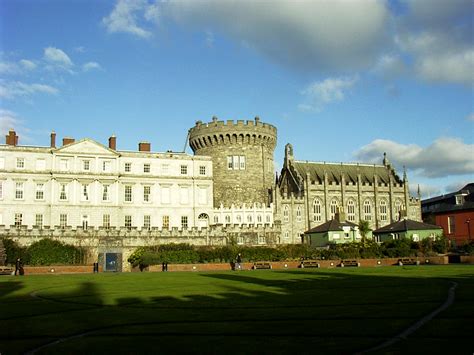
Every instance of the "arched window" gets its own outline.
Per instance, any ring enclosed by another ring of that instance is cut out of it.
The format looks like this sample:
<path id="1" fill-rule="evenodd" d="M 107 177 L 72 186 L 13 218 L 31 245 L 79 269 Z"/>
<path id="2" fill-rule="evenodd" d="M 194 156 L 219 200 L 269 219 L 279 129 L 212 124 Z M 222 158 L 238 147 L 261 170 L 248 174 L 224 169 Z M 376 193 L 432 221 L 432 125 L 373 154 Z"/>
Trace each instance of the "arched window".
<path id="1" fill-rule="evenodd" d="M 297 206 L 296 213 L 296 219 L 297 221 L 301 221 L 302 219 L 302 211 L 301 206 Z"/>
<path id="2" fill-rule="evenodd" d="M 321 206 L 321 202 L 319 199 L 315 199 L 313 203 L 313 221 L 316 222 L 320 222 L 322 221 Z"/>
<path id="3" fill-rule="evenodd" d="M 250 225 L 253 221 L 252 215 L 247 215 L 247 221 Z"/>
<path id="4" fill-rule="evenodd" d="M 372 206 L 370 200 L 365 200 L 364 203 L 364 220 L 367 221 L 372 221 Z"/>
<path id="5" fill-rule="evenodd" d="M 382 221 L 386 221 L 387 219 L 387 204 L 386 200 L 381 200 L 379 206 L 379 212 L 380 220 Z"/>
<path id="6" fill-rule="evenodd" d="M 330 219 L 334 219 L 335 218 L 335 214 L 339 211 L 338 210 L 339 205 L 337 200 L 336 199 L 332 199 L 330 205 L 330 212 L 331 214 Z"/>
<path id="7" fill-rule="evenodd" d="M 263 215 L 259 214 L 257 216 L 257 223 L 260 223 L 258 224 L 262 223 L 262 216 Z"/>
<path id="8" fill-rule="evenodd" d="M 242 221 L 242 217 L 239 213 L 236 217 L 238 223 L 240 224 Z"/>
<path id="9" fill-rule="evenodd" d="M 214 215 L 214 223 L 217 224 L 219 223 L 219 216 L 218 215 Z"/>
<path id="10" fill-rule="evenodd" d="M 230 215 L 226 215 L 225 218 L 225 222 L 226 224 L 230 224 L 230 219 L 231 221 Z"/>
<path id="11" fill-rule="evenodd" d="M 288 205 L 285 205 L 283 209 L 283 218 L 284 222 L 289 222 L 289 209 Z"/>
<path id="12" fill-rule="evenodd" d="M 347 219 L 352 222 L 355 222 L 356 218 L 355 217 L 355 213 L 356 207 L 355 209 L 355 204 L 354 200 L 350 199 L 347 204 Z"/>
<path id="13" fill-rule="evenodd" d="M 400 214 L 400 213 L 403 208 L 403 204 L 401 200 L 399 199 L 398 198 L 395 202 L 394 207 L 394 217 L 395 219 L 399 219 L 401 217 Z"/>

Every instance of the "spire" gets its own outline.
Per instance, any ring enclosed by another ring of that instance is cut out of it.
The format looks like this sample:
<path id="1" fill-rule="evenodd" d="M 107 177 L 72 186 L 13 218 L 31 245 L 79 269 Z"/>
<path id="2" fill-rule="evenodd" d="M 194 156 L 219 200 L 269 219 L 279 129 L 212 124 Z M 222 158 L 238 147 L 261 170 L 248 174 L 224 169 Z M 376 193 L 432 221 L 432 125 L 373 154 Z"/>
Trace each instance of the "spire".
<path id="1" fill-rule="evenodd" d="M 418 199 L 421 199 L 420 185 L 418 183 L 417 190 L 417 195 Z"/>
<path id="2" fill-rule="evenodd" d="M 403 169 L 403 180 L 406 181 L 408 180 L 407 177 L 406 167 L 404 164 Z"/>

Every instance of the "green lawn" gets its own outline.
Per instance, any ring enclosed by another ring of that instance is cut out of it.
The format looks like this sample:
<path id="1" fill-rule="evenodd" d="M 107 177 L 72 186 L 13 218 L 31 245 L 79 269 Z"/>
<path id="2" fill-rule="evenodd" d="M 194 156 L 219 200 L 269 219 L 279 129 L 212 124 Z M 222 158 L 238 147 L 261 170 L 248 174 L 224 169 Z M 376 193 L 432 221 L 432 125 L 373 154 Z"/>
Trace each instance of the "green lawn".
<path id="1" fill-rule="evenodd" d="M 22 353 L 46 345 L 37 353 L 78 354 L 116 353 L 171 353 L 182 352 L 230 354 L 320 353 L 327 354 L 350 354 L 370 348 L 394 336 L 445 302 L 451 280 L 458 283 L 454 304 L 406 339 L 378 353 L 426 353 L 473 354 L 474 348 L 472 339 L 474 332 L 474 266 L 426 266 L 268 271 L 211 272 L 205 273 L 137 273 L 73 275 L 44 275 L 17 277 L 0 276 L 0 351 L 1 355 Z"/>

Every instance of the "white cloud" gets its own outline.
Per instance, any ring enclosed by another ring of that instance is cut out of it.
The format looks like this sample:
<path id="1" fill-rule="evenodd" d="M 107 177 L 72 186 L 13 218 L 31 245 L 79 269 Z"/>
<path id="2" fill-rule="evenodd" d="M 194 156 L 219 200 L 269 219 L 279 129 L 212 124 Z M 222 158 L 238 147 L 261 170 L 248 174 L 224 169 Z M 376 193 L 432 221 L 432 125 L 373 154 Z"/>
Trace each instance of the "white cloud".
<path id="1" fill-rule="evenodd" d="M 404 166 L 415 171 L 418 175 L 430 178 L 443 177 L 455 175 L 474 174 L 474 144 L 465 144 L 461 139 L 455 138 L 438 138 L 430 145 L 424 148 L 414 144 L 402 144 L 388 140 L 378 139 L 359 149 L 354 155 L 357 159 L 373 163 L 379 163 L 383 152 L 386 152 L 389 159 L 398 167 Z"/>
<path id="2" fill-rule="evenodd" d="M 85 63 L 82 67 L 83 71 L 88 72 L 86 71 L 94 70 L 98 70 L 102 69 L 102 68 L 99 63 L 95 62 L 87 62 L 89 63 Z"/>
<path id="3" fill-rule="evenodd" d="M 69 57 L 65 52 L 60 49 L 52 47 L 48 47 L 44 49 L 44 59 L 48 62 L 57 66 L 65 68 L 69 68 L 73 66 L 73 63 Z"/>
<path id="4" fill-rule="evenodd" d="M 29 96 L 40 93 L 45 94 L 55 95 L 59 92 L 56 88 L 48 85 L 35 83 L 31 84 L 27 84 L 19 81 L 13 82 L 5 82 L 1 81 L 0 84 L 0 97 L 6 99 L 13 99 L 17 97 L 22 97 Z"/>
<path id="5" fill-rule="evenodd" d="M 300 110 L 306 111 L 311 110 L 321 110 L 323 106 L 334 102 L 338 102 L 344 100 L 346 91 L 352 88 L 358 80 L 358 76 L 354 76 L 352 77 L 328 78 L 322 81 L 312 83 L 300 93 L 306 98 L 306 103 L 301 104 L 298 106 Z"/>
<path id="6" fill-rule="evenodd" d="M 403 74 L 406 70 L 405 64 L 403 62 L 400 56 L 396 54 L 390 54 L 392 55 L 385 54 L 380 57 L 375 65 L 374 72 L 383 77 L 388 79 L 390 78 L 397 77 Z"/>
<path id="7" fill-rule="evenodd" d="M 16 129 L 21 123 L 21 121 L 15 113 L 11 111 L 3 109 L 0 109 L 0 134 L 1 136 L 5 136 L 11 128 L 12 129 Z"/>
<path id="8" fill-rule="evenodd" d="M 474 121 L 474 113 L 471 113 L 467 118 L 468 121 Z"/>
<path id="9" fill-rule="evenodd" d="M 158 21 L 159 15 L 159 11 L 158 4 L 150 5 L 144 0 L 119 0 L 110 15 L 102 19 L 102 23 L 106 26 L 108 33 L 117 33 L 121 32 L 125 33 L 129 33 L 142 38 L 148 38 L 152 36 L 152 32 L 142 27 L 139 23 L 141 19 L 148 21 Z"/>
<path id="10" fill-rule="evenodd" d="M 17 64 L 16 63 L 8 62 L 0 62 L 0 74 L 4 74 L 2 75 L 9 74 L 16 74 L 19 72 L 19 68 Z"/>
<path id="11" fill-rule="evenodd" d="M 18 63 L 26 70 L 33 70 L 37 68 L 37 66 L 34 62 L 30 60 L 23 59 Z"/>

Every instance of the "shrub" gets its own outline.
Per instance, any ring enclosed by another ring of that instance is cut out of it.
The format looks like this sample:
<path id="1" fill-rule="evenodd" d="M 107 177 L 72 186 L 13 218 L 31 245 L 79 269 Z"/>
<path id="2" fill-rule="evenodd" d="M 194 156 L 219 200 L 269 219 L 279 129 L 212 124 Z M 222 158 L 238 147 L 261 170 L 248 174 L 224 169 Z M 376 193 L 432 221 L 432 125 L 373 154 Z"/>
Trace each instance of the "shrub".
<path id="1" fill-rule="evenodd" d="M 33 265 L 73 264 L 79 264 L 83 262 L 84 251 L 80 248 L 64 244 L 58 241 L 47 239 L 43 239 L 34 243 L 28 248 L 29 260 L 24 262 Z"/>
<path id="2" fill-rule="evenodd" d="M 18 258 L 21 258 L 24 264 L 28 264 L 29 263 L 29 259 L 28 248 L 19 246 L 17 242 L 14 242 L 13 240 L 6 238 L 2 239 L 5 250 L 7 256 L 6 263 L 9 264 L 14 264 Z"/>

